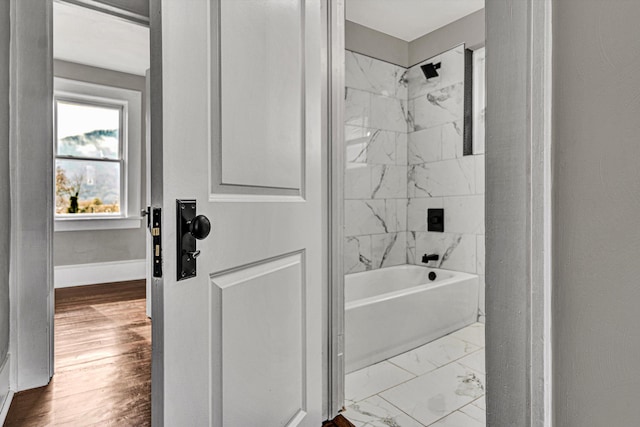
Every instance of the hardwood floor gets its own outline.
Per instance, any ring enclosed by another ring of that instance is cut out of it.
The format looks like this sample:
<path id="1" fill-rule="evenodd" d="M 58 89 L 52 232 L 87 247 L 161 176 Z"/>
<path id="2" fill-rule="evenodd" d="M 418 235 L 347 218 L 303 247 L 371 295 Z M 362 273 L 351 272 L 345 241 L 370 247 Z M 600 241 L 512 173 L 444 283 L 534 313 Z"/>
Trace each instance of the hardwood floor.
<path id="1" fill-rule="evenodd" d="M 101 425 L 126 426 L 150 426 L 151 408 L 150 400 L 151 366 L 151 323 L 145 313 L 145 281 L 137 281 L 59 289 L 56 290 L 55 327 L 55 375 L 48 386 L 15 394 L 4 426 L 44 426 L 61 425 L 78 426 Z"/>

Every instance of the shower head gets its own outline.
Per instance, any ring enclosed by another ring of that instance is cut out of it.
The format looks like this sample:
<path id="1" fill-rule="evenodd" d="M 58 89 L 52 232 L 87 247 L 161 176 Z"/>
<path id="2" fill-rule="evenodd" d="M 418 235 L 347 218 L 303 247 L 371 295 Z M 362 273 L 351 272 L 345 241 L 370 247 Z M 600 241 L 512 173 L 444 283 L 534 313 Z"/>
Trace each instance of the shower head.
<path id="1" fill-rule="evenodd" d="M 430 79 L 431 78 L 436 77 L 440 74 L 435 70 L 440 69 L 441 65 L 440 61 L 439 63 L 430 63 L 422 65 L 420 67 L 426 78 L 426 79 Z"/>

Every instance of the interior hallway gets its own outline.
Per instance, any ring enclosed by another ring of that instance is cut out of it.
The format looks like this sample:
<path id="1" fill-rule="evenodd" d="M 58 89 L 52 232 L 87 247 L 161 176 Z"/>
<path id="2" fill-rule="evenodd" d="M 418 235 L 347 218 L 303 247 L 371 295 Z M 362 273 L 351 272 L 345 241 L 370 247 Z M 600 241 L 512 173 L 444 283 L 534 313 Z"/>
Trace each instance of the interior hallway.
<path id="1" fill-rule="evenodd" d="M 4 426 L 40 426 L 63 425 L 85 426 L 94 424 L 143 426 L 150 425 L 151 411 L 150 395 L 151 375 L 151 323 L 145 312 L 145 281 L 135 281 L 71 288 L 56 289 L 55 326 L 55 375 L 48 386 L 15 394 Z"/>

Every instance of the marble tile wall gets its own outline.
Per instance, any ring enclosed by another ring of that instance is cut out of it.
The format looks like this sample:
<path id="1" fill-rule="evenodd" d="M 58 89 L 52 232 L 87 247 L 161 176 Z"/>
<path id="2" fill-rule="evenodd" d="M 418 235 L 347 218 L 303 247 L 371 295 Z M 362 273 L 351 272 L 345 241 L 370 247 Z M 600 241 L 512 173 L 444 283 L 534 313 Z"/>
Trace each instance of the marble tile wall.
<path id="1" fill-rule="evenodd" d="M 345 273 L 351 273 L 406 263 L 407 177 L 407 109 L 408 85 L 404 78 L 407 69 L 348 51 L 346 55 L 346 92 L 345 115 L 346 167 L 345 176 Z"/>
<path id="2" fill-rule="evenodd" d="M 476 273 L 481 278 L 480 307 L 484 314 L 484 154 L 463 157 L 464 71 L 464 47 L 460 46 L 407 69 L 351 52 L 346 52 L 346 79 L 345 132 L 346 152 L 345 191 L 345 273 L 351 273 L 402 264 L 420 264 L 423 253 L 438 253 L 441 260 L 428 264 L 434 267 Z M 427 232 L 427 208 L 445 208 L 445 233 Z M 438 77 L 426 80 L 419 66 L 429 62 L 442 62 Z"/>
<path id="3" fill-rule="evenodd" d="M 407 194 L 407 263 L 420 265 L 423 253 L 438 253 L 441 260 L 429 262 L 430 266 L 479 274 L 481 284 L 479 303 L 482 319 L 484 313 L 484 154 L 463 157 L 464 76 L 464 47 L 460 46 L 414 66 L 407 70 L 409 118 L 407 158 L 408 169 Z M 445 233 L 427 231 L 427 212 L 428 208 L 445 208 Z M 426 81 L 419 66 L 431 62 L 440 62 L 439 76 Z"/>

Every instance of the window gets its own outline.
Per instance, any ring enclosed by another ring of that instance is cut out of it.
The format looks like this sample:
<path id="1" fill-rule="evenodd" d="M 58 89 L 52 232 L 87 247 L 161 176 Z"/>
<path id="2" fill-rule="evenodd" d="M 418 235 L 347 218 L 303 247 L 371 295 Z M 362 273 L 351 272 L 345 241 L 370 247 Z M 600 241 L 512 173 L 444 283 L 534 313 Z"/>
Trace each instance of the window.
<path id="1" fill-rule="evenodd" d="M 142 92 L 60 78 L 54 78 L 54 119 L 55 231 L 61 231 L 140 227 L 141 168 L 142 114 Z"/>
<path id="2" fill-rule="evenodd" d="M 123 197 L 122 176 L 125 170 L 123 156 L 123 118 L 126 117 L 125 105 L 101 103 L 90 103 L 85 100 L 70 98 L 57 97 L 55 103 L 56 130 L 55 189 L 55 215 L 85 215 L 122 216 Z"/>

